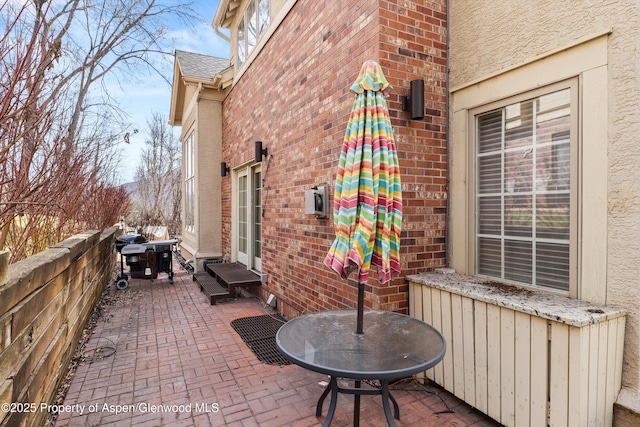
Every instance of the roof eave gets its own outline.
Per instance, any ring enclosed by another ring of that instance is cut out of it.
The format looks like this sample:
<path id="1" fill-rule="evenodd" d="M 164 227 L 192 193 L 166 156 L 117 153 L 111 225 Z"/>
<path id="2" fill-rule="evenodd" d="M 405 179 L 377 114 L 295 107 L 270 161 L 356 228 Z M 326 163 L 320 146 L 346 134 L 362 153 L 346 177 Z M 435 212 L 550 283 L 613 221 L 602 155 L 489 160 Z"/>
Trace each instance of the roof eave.
<path id="1" fill-rule="evenodd" d="M 184 87 L 183 83 L 182 74 L 178 62 L 177 57 L 174 56 L 174 69 L 172 85 L 171 99 L 169 119 L 169 124 L 172 126 L 180 126 L 182 119 L 177 117 L 178 105 L 179 91 L 184 91 Z"/>
<path id="2" fill-rule="evenodd" d="M 205 88 L 217 90 L 221 90 L 221 82 L 222 78 L 220 72 L 211 78 L 203 78 L 195 77 L 183 76 L 182 81 L 183 85 L 190 85 L 188 84 L 196 85 L 201 84 Z"/>
<path id="3" fill-rule="evenodd" d="M 223 90 L 233 85 L 235 74 L 235 70 L 233 66 L 230 66 L 218 74 L 221 76 L 221 89 Z"/>
<path id="4" fill-rule="evenodd" d="M 234 19 L 237 10 L 241 4 L 241 0 L 221 0 L 216 11 L 212 24 L 213 29 L 224 28 L 229 28 Z"/>

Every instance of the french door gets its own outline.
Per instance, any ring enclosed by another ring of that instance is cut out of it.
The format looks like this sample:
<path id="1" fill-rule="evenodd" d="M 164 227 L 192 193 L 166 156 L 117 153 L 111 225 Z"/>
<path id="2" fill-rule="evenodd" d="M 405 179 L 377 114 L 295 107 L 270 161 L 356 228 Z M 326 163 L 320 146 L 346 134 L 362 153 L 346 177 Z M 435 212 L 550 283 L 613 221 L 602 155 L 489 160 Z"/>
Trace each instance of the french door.
<path id="1" fill-rule="evenodd" d="M 261 169 L 259 164 L 246 168 L 238 172 L 236 176 L 236 189 L 237 204 L 236 227 L 236 257 L 239 262 L 245 265 L 250 269 L 261 271 L 261 229 L 262 209 L 261 200 L 262 184 Z"/>

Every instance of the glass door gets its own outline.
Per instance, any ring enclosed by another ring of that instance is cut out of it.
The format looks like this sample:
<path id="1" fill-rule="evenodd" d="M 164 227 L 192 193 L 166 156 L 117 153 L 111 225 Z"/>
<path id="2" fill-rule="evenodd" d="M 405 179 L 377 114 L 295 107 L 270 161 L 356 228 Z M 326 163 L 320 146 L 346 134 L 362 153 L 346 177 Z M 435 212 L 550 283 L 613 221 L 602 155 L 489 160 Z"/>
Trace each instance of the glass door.
<path id="1" fill-rule="evenodd" d="M 262 187 L 261 172 L 258 167 L 254 169 L 252 184 L 253 186 L 253 194 L 252 201 L 253 215 L 251 219 L 253 233 L 251 237 L 252 246 L 253 268 L 258 271 L 261 271 L 261 226 L 262 212 L 261 193 Z"/>
<path id="2" fill-rule="evenodd" d="M 245 265 L 248 265 L 249 254 L 248 241 L 249 236 L 248 219 L 249 215 L 248 208 L 248 169 L 239 174 L 237 178 L 238 182 L 237 189 L 238 211 L 237 220 L 237 261 Z"/>
<path id="3" fill-rule="evenodd" d="M 236 219 L 237 241 L 237 246 L 236 257 L 239 262 L 245 265 L 250 269 L 261 271 L 261 230 L 262 208 L 261 198 L 262 186 L 262 182 L 260 165 L 255 165 L 240 171 L 237 175 L 237 214 Z"/>

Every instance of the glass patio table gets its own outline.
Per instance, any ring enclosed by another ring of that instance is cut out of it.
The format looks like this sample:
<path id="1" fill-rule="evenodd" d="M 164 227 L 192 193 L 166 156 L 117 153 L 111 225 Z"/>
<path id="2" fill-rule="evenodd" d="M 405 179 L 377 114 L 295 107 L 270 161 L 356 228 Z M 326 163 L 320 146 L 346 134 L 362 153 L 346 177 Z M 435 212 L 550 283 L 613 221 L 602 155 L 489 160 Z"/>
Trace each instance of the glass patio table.
<path id="1" fill-rule="evenodd" d="M 388 400 L 394 404 L 394 417 L 399 420 L 399 407 L 389 392 L 389 381 L 407 377 L 426 370 L 437 364 L 445 356 L 446 344 L 441 333 L 423 321 L 398 313 L 374 310 L 364 310 L 363 334 L 356 334 L 356 309 L 323 311 L 304 315 L 285 323 L 276 334 L 276 343 L 282 354 L 293 363 L 313 371 L 329 375 L 330 382 L 317 403 L 316 416 L 320 416 L 325 398 L 331 393 L 331 400 L 324 426 L 330 426 L 335 412 L 338 393 L 355 394 L 354 417 L 354 426 L 359 424 L 359 395 L 381 395 L 384 412 L 389 426 L 395 426 Z M 379 380 L 381 385 L 380 389 L 360 388 L 360 380 Z M 346 388 L 338 385 L 337 378 L 355 380 L 355 388 Z"/>

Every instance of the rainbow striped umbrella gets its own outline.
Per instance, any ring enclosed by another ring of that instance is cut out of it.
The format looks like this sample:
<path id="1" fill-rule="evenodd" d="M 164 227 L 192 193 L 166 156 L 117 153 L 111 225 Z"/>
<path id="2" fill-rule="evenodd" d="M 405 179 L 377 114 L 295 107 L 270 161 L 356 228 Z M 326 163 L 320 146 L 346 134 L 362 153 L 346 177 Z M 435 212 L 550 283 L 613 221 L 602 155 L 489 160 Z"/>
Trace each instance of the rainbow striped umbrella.
<path id="1" fill-rule="evenodd" d="M 345 280 L 352 271 L 358 271 L 358 283 L 366 283 L 372 265 L 377 267 L 377 278 L 380 283 L 385 283 L 400 273 L 399 251 L 402 216 L 402 193 L 397 152 L 385 96 L 392 87 L 387 81 L 378 62 L 369 59 L 363 64 L 359 76 L 349 90 L 356 95 L 345 134 L 336 179 L 334 198 L 334 226 L 336 237 L 323 263 Z"/>

